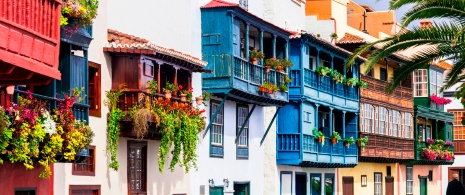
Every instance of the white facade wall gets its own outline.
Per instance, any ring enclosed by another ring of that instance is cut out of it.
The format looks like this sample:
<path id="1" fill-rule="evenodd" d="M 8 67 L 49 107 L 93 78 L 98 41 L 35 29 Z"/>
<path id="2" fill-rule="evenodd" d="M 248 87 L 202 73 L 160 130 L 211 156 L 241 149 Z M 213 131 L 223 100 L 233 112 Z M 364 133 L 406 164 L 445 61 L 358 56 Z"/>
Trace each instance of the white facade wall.
<path id="1" fill-rule="evenodd" d="M 224 186 L 225 195 L 229 191 L 233 190 L 233 182 L 250 182 L 250 194 L 266 194 L 264 191 L 264 153 L 263 146 L 260 146 L 260 141 L 264 133 L 264 108 L 257 105 L 249 120 L 249 159 L 236 159 L 236 145 L 235 141 L 236 135 L 236 107 L 237 103 L 232 101 L 227 100 L 224 105 L 224 143 L 223 141 L 224 154 L 223 158 L 214 157 L 210 157 L 210 130 L 202 140 L 199 146 L 198 159 L 198 171 L 192 174 L 191 187 L 191 191 L 190 195 L 199 195 L 199 190 L 201 185 L 205 185 L 206 190 L 205 194 L 209 194 L 208 180 L 213 178 L 215 186 Z M 225 187 L 222 179 L 229 179 L 229 188 Z M 206 113 L 210 112 L 210 104 L 206 108 Z M 222 100 L 214 96 L 215 100 L 220 101 Z M 207 121 L 210 122 L 210 117 L 208 113 Z M 253 106 L 249 105 L 249 113 Z"/>
<path id="2" fill-rule="evenodd" d="M 318 21 L 317 16 L 307 16 L 306 19 L 306 25 L 305 31 L 306 29 L 307 33 L 313 34 L 317 36 L 320 35 L 320 37 L 328 41 L 332 41 L 331 40 L 330 34 L 335 33 L 335 21 L 333 20 L 319 20 Z"/>
<path id="3" fill-rule="evenodd" d="M 300 2 L 293 0 L 286 1 L 278 0 L 264 0 L 264 11 L 263 19 L 275 25 L 288 30 L 298 32 L 305 29 L 305 1 Z"/>

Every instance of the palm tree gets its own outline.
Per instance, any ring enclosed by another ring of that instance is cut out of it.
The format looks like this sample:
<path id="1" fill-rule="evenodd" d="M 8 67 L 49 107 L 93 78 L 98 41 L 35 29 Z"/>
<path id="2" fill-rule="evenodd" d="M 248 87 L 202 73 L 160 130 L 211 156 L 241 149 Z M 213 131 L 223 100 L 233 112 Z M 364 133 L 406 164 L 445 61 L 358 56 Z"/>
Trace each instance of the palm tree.
<path id="1" fill-rule="evenodd" d="M 432 63 L 441 60 L 449 60 L 453 61 L 455 65 L 447 76 L 442 90 L 450 87 L 456 83 L 465 80 L 465 75 L 461 73 L 465 68 L 465 0 L 390 0 L 390 9 L 397 9 L 408 4 L 413 4 L 412 8 L 406 12 L 402 19 L 402 24 L 405 27 L 415 20 L 426 18 L 434 18 L 448 20 L 438 23 L 434 23 L 432 27 L 428 28 L 415 27 L 411 30 L 404 29 L 394 36 L 364 45 L 357 49 L 349 59 L 346 65 L 350 67 L 354 62 L 357 56 L 368 50 L 373 50 L 365 62 L 366 74 L 374 66 L 377 61 L 393 53 L 411 49 L 418 50 L 403 64 L 399 68 L 395 70 L 393 76 L 390 80 L 386 90 L 388 93 L 392 93 L 395 89 L 406 77 L 412 74 L 414 70 L 427 68 Z M 459 97 L 465 97 L 465 88 L 461 87 L 457 91 L 461 92 Z"/>

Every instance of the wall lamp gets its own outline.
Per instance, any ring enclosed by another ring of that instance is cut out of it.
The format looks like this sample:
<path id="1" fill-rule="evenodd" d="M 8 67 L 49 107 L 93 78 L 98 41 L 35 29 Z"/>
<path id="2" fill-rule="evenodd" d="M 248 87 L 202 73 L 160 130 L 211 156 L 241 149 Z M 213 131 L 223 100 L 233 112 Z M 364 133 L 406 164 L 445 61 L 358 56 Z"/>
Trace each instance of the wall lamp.
<path id="1" fill-rule="evenodd" d="M 209 187 L 212 188 L 215 186 L 214 181 L 213 179 L 209 179 Z"/>
<path id="2" fill-rule="evenodd" d="M 229 186 L 229 181 L 226 177 L 226 179 L 223 179 L 224 185 L 227 189 Z"/>

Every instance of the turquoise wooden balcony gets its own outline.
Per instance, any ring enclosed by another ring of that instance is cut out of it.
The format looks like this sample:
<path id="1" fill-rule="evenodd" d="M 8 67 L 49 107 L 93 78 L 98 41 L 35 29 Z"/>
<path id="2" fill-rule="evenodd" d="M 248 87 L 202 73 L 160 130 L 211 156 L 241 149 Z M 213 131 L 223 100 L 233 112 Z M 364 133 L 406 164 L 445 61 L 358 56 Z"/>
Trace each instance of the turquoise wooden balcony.
<path id="1" fill-rule="evenodd" d="M 204 56 L 203 60 L 209 62 L 205 69 L 213 70 L 211 74 L 202 74 L 203 84 L 203 90 L 221 97 L 226 94 L 228 94 L 228 99 L 235 99 L 244 102 L 265 106 L 280 106 L 285 105 L 288 101 L 288 92 L 279 91 L 273 94 L 259 92 L 260 85 L 261 85 L 265 82 L 280 86 L 284 82 L 283 78 L 286 74 L 271 69 L 269 72 L 265 72 L 264 67 L 260 65 L 255 65 L 240 58 L 227 54 L 218 55 Z"/>
<path id="2" fill-rule="evenodd" d="M 342 140 L 335 144 L 332 144 L 329 138 L 325 138 L 325 144 L 323 145 L 315 140 L 313 135 L 303 134 L 277 134 L 277 164 L 296 165 L 306 167 L 338 168 L 347 167 L 353 167 L 357 164 L 358 146 L 354 144 L 349 145 L 349 147 L 344 146 Z"/>

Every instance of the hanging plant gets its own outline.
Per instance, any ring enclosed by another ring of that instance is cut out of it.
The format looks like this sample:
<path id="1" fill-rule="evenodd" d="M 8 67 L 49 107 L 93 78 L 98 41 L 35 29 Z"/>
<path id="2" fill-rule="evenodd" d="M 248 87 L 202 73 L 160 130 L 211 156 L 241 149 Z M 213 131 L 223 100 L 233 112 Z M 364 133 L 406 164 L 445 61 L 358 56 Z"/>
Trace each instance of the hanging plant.
<path id="1" fill-rule="evenodd" d="M 63 0 L 63 2 L 60 19 L 60 24 L 61 26 L 65 26 L 69 24 L 70 23 L 70 19 L 73 20 L 77 20 L 77 24 L 75 24 L 81 27 L 87 27 L 91 25 L 92 25 L 93 21 L 97 15 L 98 4 L 98 0 Z"/>
<path id="2" fill-rule="evenodd" d="M 364 150 L 364 149 L 366 145 L 366 144 L 368 141 L 368 136 L 364 136 L 366 137 L 361 138 L 363 137 L 357 138 L 357 142 L 358 146 L 362 149 L 363 152 Z"/>
<path id="3" fill-rule="evenodd" d="M 361 88 L 366 89 L 368 85 L 366 82 L 362 81 L 357 81 L 356 84 L 361 87 Z"/>
<path id="4" fill-rule="evenodd" d="M 355 86 L 355 85 L 357 82 L 358 81 L 357 78 L 347 78 L 344 83 L 346 86 L 351 86 L 351 87 Z"/>
<path id="5" fill-rule="evenodd" d="M 345 76 L 337 71 L 338 70 L 334 70 L 332 71 L 331 72 L 331 76 L 333 80 L 339 83 L 342 83 L 343 79 L 344 81 Z"/>
<path id="6" fill-rule="evenodd" d="M 109 167 L 117 171 L 119 167 L 119 164 L 117 158 L 117 150 L 120 131 L 120 121 L 124 116 L 123 111 L 117 107 L 118 102 L 121 95 L 127 90 L 125 85 L 120 85 L 113 91 L 106 91 L 106 98 L 104 102 L 110 109 L 110 115 L 108 121 L 108 144 L 107 148 L 110 152 L 110 160 Z"/>

